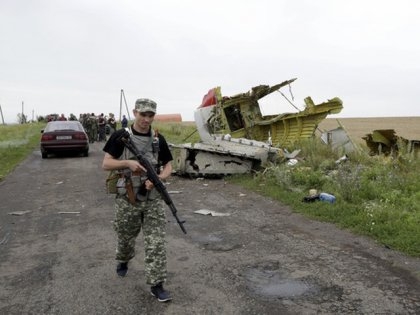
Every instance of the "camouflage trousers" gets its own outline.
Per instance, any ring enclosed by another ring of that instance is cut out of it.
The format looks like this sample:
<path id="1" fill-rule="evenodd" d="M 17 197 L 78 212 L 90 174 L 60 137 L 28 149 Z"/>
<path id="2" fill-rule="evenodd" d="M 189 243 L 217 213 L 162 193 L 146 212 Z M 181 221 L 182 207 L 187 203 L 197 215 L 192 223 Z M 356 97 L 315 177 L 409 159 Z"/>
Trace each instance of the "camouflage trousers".
<path id="1" fill-rule="evenodd" d="M 116 212 L 114 226 L 118 238 L 116 252 L 116 260 L 123 262 L 127 262 L 135 256 L 135 251 L 136 239 L 142 228 L 143 232 L 145 256 L 144 260 L 145 266 L 145 271 L 147 284 L 152 285 L 156 284 L 160 282 L 165 282 L 167 273 L 166 268 L 165 225 L 166 224 L 165 213 L 162 202 L 160 198 L 153 200 L 138 202 L 134 205 L 130 204 L 125 196 L 116 196 L 115 203 Z"/>

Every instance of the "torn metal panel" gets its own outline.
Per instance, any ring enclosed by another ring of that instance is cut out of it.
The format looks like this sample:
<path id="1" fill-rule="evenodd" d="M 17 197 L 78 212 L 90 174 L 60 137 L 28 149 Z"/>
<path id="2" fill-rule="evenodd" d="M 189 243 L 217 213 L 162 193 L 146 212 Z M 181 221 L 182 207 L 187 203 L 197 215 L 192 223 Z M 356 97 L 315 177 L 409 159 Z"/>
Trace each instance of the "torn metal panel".
<path id="1" fill-rule="evenodd" d="M 253 161 L 250 159 L 246 159 L 236 156 L 231 156 L 224 154 L 216 154 L 216 152 L 211 150 L 206 150 L 202 148 L 193 146 L 189 147 L 184 145 L 175 147 L 172 150 L 174 156 L 174 160 L 176 164 L 175 171 L 180 174 L 193 174 L 198 176 L 211 175 L 219 175 L 240 174 L 250 172 L 253 168 Z"/>
<path id="2" fill-rule="evenodd" d="M 409 147 L 409 152 L 411 152 L 415 154 L 417 157 L 418 152 L 420 152 L 420 140 L 410 140 Z"/>
<path id="3" fill-rule="evenodd" d="M 396 155 L 399 153 L 413 153 L 417 154 L 420 148 L 420 140 L 410 140 L 397 135 L 394 129 L 384 129 L 382 130 L 374 130 L 369 134 L 361 138 L 365 140 L 366 144 L 370 151 L 370 155 L 382 155 L 380 154 L 389 155 Z"/>
<path id="4" fill-rule="evenodd" d="M 398 138 L 396 135 L 395 130 L 391 129 L 385 129 L 383 130 L 375 130 L 371 133 L 361 138 L 365 140 L 366 144 L 370 151 L 370 155 L 378 155 L 382 154 L 387 155 L 398 151 L 397 142 Z"/>
<path id="5" fill-rule="evenodd" d="M 332 130 L 326 131 L 321 133 L 321 140 L 326 144 L 330 145 L 333 150 L 337 150 L 340 149 L 347 153 L 353 152 L 355 149 L 355 147 L 353 143 L 347 133 L 345 129 L 341 127 Z"/>
<path id="6" fill-rule="evenodd" d="M 176 172 L 180 174 L 187 174 L 200 176 L 209 175 L 223 175 L 247 173 L 258 168 L 269 161 L 274 161 L 279 155 L 280 149 L 271 147 L 264 143 L 257 141 L 253 141 L 246 139 L 234 139 L 228 136 L 213 137 L 211 142 L 201 142 L 193 144 L 190 143 L 178 145 L 171 145 L 171 150 L 174 157 L 173 163 L 173 167 Z"/>
<path id="7" fill-rule="evenodd" d="M 194 213 L 198 214 L 214 216 L 230 216 L 230 213 L 223 213 L 210 210 L 205 209 L 202 209 L 194 211 Z"/>

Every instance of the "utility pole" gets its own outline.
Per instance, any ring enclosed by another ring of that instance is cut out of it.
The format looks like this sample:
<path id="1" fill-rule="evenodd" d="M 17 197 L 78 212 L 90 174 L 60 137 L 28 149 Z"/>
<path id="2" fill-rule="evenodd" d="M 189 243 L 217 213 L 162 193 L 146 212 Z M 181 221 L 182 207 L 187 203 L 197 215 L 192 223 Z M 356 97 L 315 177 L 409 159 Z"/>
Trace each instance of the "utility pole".
<path id="1" fill-rule="evenodd" d="M 130 112 L 129 112 L 126 99 L 125 96 L 124 91 L 125 90 L 121 89 L 120 102 L 120 121 L 121 123 L 122 103 L 122 99 L 124 99 L 125 104 L 128 117 L 129 120 L 131 120 Z"/>
<path id="2" fill-rule="evenodd" d="M 24 103 L 22 100 L 22 107 L 21 120 L 21 124 L 24 124 L 25 120 L 24 119 Z"/>
<path id="3" fill-rule="evenodd" d="M 0 112 L 2 120 L 2 124 L 4 125 L 5 124 L 2 110 L 1 105 L 0 106 Z"/>
<path id="4" fill-rule="evenodd" d="M 122 109 L 122 101 L 123 89 L 121 89 L 120 96 L 120 102 L 119 117 L 119 121 L 121 124 Z"/>

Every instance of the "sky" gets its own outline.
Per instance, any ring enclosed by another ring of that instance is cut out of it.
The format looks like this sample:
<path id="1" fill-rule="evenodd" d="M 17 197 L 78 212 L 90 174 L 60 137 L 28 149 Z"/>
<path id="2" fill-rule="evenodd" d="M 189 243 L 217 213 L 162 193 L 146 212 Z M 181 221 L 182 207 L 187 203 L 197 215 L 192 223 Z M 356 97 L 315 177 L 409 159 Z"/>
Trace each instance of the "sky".
<path id="1" fill-rule="evenodd" d="M 420 107 L 417 103 L 420 79 L 420 17 L 420 2 L 413 0 L 355 0 L 351 1 L 329 0 L 214 0 L 210 1 L 188 0 L 0 0 L 0 107 L 5 123 L 17 123 L 17 115 L 22 112 L 30 119 L 53 113 L 78 116 L 82 113 L 109 114 L 131 114 L 136 98 L 151 98 L 158 103 L 158 114 L 180 113 L 184 121 L 192 121 L 196 109 L 201 103 L 203 96 L 212 88 L 220 86 L 223 95 L 230 96 L 245 92 L 258 85 L 272 85 L 294 78 L 298 79 L 284 92 L 294 104 L 271 104 L 263 109 L 263 114 L 290 112 L 304 109 L 304 98 L 310 95 L 316 104 L 338 96 L 343 102 L 343 111 L 328 117 L 371 117 L 420 116 Z"/>

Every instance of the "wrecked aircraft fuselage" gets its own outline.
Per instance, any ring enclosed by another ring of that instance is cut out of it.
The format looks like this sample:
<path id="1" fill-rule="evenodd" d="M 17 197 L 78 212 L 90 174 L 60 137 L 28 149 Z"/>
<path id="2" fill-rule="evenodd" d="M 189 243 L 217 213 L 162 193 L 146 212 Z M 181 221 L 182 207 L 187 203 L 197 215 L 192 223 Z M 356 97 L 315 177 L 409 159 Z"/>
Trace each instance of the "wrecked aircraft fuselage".
<path id="1" fill-rule="evenodd" d="M 258 100 L 274 92 L 278 91 L 283 87 L 288 86 L 297 79 L 292 79 L 273 86 L 263 85 L 254 87 L 248 92 L 228 97 L 221 95 L 220 87 L 210 90 L 204 98 L 202 103 L 195 113 L 195 119 L 198 129 L 203 131 L 200 135 L 202 139 L 207 135 L 220 134 L 229 134 L 234 138 L 244 138 L 267 142 L 271 141 L 272 145 L 276 147 L 284 147 L 292 143 L 297 140 L 309 138 L 313 136 L 318 124 L 330 114 L 338 113 L 343 109 L 342 101 L 336 97 L 321 104 L 315 105 L 310 96 L 305 99 L 305 109 L 296 113 L 282 113 L 271 115 L 263 116 Z"/>
<path id="2" fill-rule="evenodd" d="M 281 113 L 274 115 L 263 116 L 258 100 L 292 83 L 297 79 L 292 79 L 273 86 L 264 85 L 256 86 L 247 92 L 228 97 L 222 96 L 220 87 L 212 89 L 204 96 L 202 103 L 195 112 L 195 121 L 201 141 L 195 144 L 172 145 L 172 150 L 174 157 L 174 169 L 181 174 L 194 174 L 198 175 L 215 174 L 226 174 L 245 173 L 265 164 L 270 161 L 274 161 L 279 157 L 287 157 L 287 151 L 280 149 L 296 141 L 312 137 L 319 123 L 330 114 L 339 113 L 343 108 L 341 100 L 337 97 L 321 104 L 315 105 L 310 97 L 305 98 L 305 109 L 296 113 Z"/>

